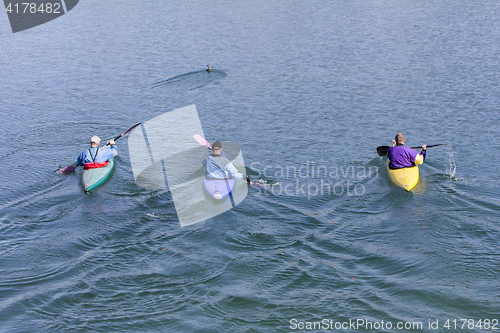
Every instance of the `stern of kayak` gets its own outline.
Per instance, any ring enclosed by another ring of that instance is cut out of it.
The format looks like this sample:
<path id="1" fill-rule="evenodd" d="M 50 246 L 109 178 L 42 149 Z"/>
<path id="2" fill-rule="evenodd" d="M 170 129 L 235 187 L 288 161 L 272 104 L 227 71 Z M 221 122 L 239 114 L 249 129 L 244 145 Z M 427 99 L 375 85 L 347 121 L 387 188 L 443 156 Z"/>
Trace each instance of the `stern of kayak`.
<path id="1" fill-rule="evenodd" d="M 235 184 L 235 179 L 207 179 L 205 176 L 203 179 L 203 186 L 206 194 L 210 197 L 215 200 L 221 200 L 228 196 L 234 188 Z"/>
<path id="2" fill-rule="evenodd" d="M 96 188 L 104 183 L 108 179 L 112 172 L 114 167 L 114 158 L 111 158 L 108 165 L 104 167 L 100 168 L 83 170 L 81 180 L 82 185 L 85 191 L 88 192 Z"/>
<path id="3" fill-rule="evenodd" d="M 386 167 L 390 178 L 392 182 L 401 187 L 407 191 L 411 191 L 418 183 L 419 179 L 419 171 L 418 166 L 396 169 L 389 169 L 389 161 L 387 161 Z"/>

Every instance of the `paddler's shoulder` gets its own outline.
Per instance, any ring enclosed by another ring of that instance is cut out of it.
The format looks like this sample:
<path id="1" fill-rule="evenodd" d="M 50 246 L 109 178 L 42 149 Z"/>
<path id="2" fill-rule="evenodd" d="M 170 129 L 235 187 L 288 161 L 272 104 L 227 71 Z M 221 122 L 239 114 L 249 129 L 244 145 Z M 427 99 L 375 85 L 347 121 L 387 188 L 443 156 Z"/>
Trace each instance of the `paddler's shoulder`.
<path id="1" fill-rule="evenodd" d="M 399 152 L 399 153 L 403 151 L 405 151 L 409 149 L 410 149 L 410 148 L 403 145 L 395 145 L 393 146 L 388 149 L 388 153 L 391 152 Z"/>

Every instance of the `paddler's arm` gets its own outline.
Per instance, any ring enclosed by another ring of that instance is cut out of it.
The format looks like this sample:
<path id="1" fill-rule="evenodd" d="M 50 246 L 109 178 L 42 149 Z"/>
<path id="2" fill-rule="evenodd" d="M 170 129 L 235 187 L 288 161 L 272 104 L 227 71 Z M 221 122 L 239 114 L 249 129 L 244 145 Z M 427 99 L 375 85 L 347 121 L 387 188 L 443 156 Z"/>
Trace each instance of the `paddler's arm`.
<path id="1" fill-rule="evenodd" d="M 233 163 L 229 163 L 228 165 L 227 163 L 227 168 L 229 172 L 230 172 L 233 177 L 234 178 L 239 179 L 243 179 L 243 175 L 240 173 L 238 171 L 232 164 Z"/>
<path id="2" fill-rule="evenodd" d="M 424 162 L 426 155 L 426 145 L 423 145 L 422 147 L 422 151 L 416 156 L 415 160 L 415 164 L 420 165 Z"/>
<path id="3" fill-rule="evenodd" d="M 115 143 L 116 142 L 112 139 L 108 141 L 107 145 L 109 145 L 106 147 L 110 149 L 110 151 L 111 155 L 108 159 L 113 157 L 117 155 L 117 149 Z"/>

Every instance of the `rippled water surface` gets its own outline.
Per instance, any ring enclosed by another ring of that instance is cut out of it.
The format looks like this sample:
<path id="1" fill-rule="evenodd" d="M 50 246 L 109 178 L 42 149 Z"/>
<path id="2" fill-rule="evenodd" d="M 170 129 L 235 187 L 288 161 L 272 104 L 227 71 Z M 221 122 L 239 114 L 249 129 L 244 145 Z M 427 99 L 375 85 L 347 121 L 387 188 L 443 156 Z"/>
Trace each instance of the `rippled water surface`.
<path id="1" fill-rule="evenodd" d="M 499 247 L 500 241 L 499 134 L 500 108 L 500 4 L 495 1 L 293 1 L 81 2 L 68 14 L 36 28 L 12 34 L 6 15 L 0 15 L 0 104 L 2 144 L 0 151 L 0 332 L 54 332 L 79 330 L 85 332 L 272 332 L 307 331 L 308 325 L 325 319 L 332 332 L 395 332 L 397 323 L 418 325 L 405 331 L 433 332 L 458 331 L 443 325 L 464 318 L 474 320 L 473 332 L 492 332 L 494 320 L 500 320 Z M 233 142 L 241 147 L 250 178 L 280 184 L 266 190 L 254 186 L 240 206 L 207 221 L 180 228 L 170 191 L 143 189 L 135 185 L 126 138 L 116 141 L 119 152 L 114 172 L 106 184 L 86 195 L 79 183 L 80 171 L 63 177 L 53 171 L 72 163 L 93 134 L 107 140 L 136 123 L 191 104 L 196 104 L 206 139 Z M 387 145 L 397 132 L 405 133 L 408 145 L 450 143 L 429 149 L 418 186 L 410 194 L 392 184 L 385 170 L 385 160 L 376 154 L 376 146 Z M 342 323 L 361 318 L 376 327 L 339 327 Z M 428 327 L 438 319 L 438 329 Z M 215 71 L 206 74 L 207 63 Z"/>

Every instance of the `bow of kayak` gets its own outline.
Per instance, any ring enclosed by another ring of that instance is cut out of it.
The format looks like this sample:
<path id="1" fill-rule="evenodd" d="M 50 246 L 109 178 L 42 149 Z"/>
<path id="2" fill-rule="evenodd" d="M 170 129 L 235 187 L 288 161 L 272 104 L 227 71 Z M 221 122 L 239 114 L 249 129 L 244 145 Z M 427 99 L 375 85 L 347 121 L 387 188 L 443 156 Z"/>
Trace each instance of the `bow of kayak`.
<path id="1" fill-rule="evenodd" d="M 396 169 L 390 169 L 388 160 L 386 165 L 389 176 L 393 183 L 403 188 L 407 191 L 411 191 L 417 184 L 419 180 L 419 171 L 418 166 Z"/>
<path id="2" fill-rule="evenodd" d="M 111 158 L 108 165 L 100 168 L 83 170 L 81 180 L 82 185 L 85 191 L 90 191 L 96 188 L 104 183 L 108 179 L 112 172 L 114 167 L 114 158 Z"/>

